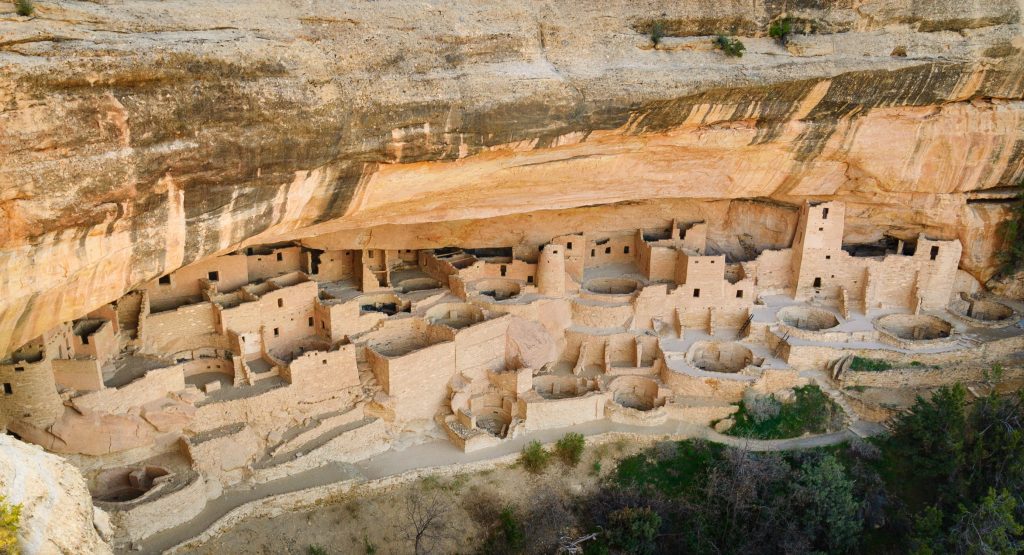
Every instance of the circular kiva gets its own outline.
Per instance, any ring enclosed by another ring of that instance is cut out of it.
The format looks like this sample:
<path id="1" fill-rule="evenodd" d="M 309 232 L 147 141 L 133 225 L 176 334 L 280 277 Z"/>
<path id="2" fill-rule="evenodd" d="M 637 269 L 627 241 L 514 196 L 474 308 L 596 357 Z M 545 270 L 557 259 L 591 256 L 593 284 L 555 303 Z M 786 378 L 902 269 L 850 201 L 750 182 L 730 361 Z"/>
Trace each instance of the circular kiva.
<path id="1" fill-rule="evenodd" d="M 892 314 L 879 318 L 876 322 L 876 326 L 881 330 L 903 340 L 920 341 L 946 338 L 950 336 L 952 327 L 950 323 L 938 317 L 927 315 Z"/>
<path id="2" fill-rule="evenodd" d="M 426 312 L 426 318 L 431 324 L 440 325 L 445 325 L 451 328 L 458 329 L 467 327 L 484 320 L 484 315 L 482 311 L 478 306 L 468 303 L 443 303 L 433 307 Z"/>
<path id="3" fill-rule="evenodd" d="M 496 278 L 498 279 L 487 279 L 476 282 L 474 286 L 477 291 L 482 294 L 493 298 L 498 301 L 506 300 L 518 296 L 521 290 L 520 284 L 514 280 Z"/>
<path id="4" fill-rule="evenodd" d="M 738 343 L 713 341 L 698 341 L 690 348 L 688 360 L 695 366 L 705 371 L 723 373 L 734 373 L 738 372 L 753 362 L 753 355 L 750 349 Z"/>
<path id="5" fill-rule="evenodd" d="M 802 330 L 813 331 L 819 331 L 833 328 L 839 324 L 837 317 L 832 313 L 823 309 L 805 306 L 788 306 L 779 310 L 777 314 L 779 320 L 785 324 Z"/>
<path id="6" fill-rule="evenodd" d="M 640 284 L 636 280 L 625 278 L 595 278 L 587 281 L 584 285 L 584 289 L 595 294 L 608 295 L 623 295 L 632 293 L 636 291 L 640 288 Z"/>

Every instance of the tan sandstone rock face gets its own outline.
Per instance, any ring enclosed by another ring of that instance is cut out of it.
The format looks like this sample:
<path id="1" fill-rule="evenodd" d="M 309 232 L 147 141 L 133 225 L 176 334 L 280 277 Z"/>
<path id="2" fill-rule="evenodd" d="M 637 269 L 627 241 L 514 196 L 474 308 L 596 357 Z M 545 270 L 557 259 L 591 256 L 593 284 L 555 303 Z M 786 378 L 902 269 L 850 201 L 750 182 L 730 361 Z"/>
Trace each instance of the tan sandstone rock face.
<path id="1" fill-rule="evenodd" d="M 965 243 L 962 267 L 984 284 L 993 274 L 1000 240 L 994 229 L 1008 214 L 1002 201 L 1024 173 L 1024 61 L 1020 3 L 1014 0 L 833 2 L 665 2 L 620 0 L 587 10 L 568 0 L 544 3 L 455 1 L 436 5 L 398 0 L 375 4 L 323 0 L 300 5 L 246 1 L 210 5 L 193 0 L 118 3 L 44 2 L 33 19 L 18 18 L 9 4 L 0 5 L 0 207 L 0 354 L 184 264 L 249 243 L 315 238 L 325 232 L 350 239 L 352 247 L 502 246 L 543 231 L 658 226 L 673 218 L 708 220 L 711 245 L 739 260 L 761 249 L 788 245 L 798 204 L 807 198 L 847 202 L 847 242 L 876 241 L 884 234 L 910 239 L 920 232 Z M 791 52 L 765 36 L 768 23 L 786 14 L 817 21 L 818 34 L 802 36 Z M 744 58 L 728 59 L 708 45 L 717 33 L 736 34 L 748 47 Z M 664 20 L 669 36 L 653 49 L 646 32 L 654 20 Z"/>
<path id="2" fill-rule="evenodd" d="M 10 502 L 23 504 L 19 536 L 21 549 L 25 553 L 51 554 L 112 553 L 110 546 L 100 538 L 94 526 L 94 510 L 89 492 L 82 476 L 76 468 L 59 457 L 46 453 L 40 447 L 23 443 L 7 435 L 0 434 L 0 491 Z"/>

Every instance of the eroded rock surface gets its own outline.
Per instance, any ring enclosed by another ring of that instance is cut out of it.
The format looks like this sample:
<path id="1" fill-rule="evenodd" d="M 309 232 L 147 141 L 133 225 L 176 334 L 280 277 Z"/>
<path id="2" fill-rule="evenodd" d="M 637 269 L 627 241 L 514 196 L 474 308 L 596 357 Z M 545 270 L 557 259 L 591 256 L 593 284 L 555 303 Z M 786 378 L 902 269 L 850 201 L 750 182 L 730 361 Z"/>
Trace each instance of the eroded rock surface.
<path id="1" fill-rule="evenodd" d="M 99 536 L 94 525 L 96 519 L 103 526 L 106 521 L 105 514 L 95 519 L 91 497 L 81 473 L 73 466 L 56 455 L 45 453 L 42 448 L 24 443 L 4 434 L 0 434 L 0 490 L 9 502 L 23 505 L 19 533 L 20 547 L 24 553 L 39 554 L 111 554 L 110 546 Z"/>
<path id="2" fill-rule="evenodd" d="M 959 238 L 967 248 L 961 266 L 983 283 L 992 277 L 1009 188 L 1021 178 L 1024 129 L 1021 5 L 1011 0 L 912 2 L 905 0 L 830 3 L 612 2 L 587 10 L 575 2 L 455 2 L 438 5 L 403 1 L 282 3 L 118 2 L 41 2 L 33 19 L 15 17 L 12 4 L 0 6 L 0 288 L 0 353 L 8 352 L 62 321 L 77 318 L 165 271 L 242 245 L 336 233 L 350 237 L 355 248 L 426 248 L 534 233 L 586 221 L 604 210 L 629 209 L 663 225 L 666 218 L 698 215 L 710 223 L 709 243 L 738 258 L 761 249 L 788 245 L 800 201 L 838 199 L 848 203 L 847 242 L 876 241 L 882 236 Z M 769 22 L 785 13 L 816 23 L 789 51 L 765 35 Z M 737 34 L 748 48 L 744 58 L 728 59 L 709 45 L 716 33 Z M 646 33 L 654 19 L 667 22 L 668 37 L 654 49 Z"/>

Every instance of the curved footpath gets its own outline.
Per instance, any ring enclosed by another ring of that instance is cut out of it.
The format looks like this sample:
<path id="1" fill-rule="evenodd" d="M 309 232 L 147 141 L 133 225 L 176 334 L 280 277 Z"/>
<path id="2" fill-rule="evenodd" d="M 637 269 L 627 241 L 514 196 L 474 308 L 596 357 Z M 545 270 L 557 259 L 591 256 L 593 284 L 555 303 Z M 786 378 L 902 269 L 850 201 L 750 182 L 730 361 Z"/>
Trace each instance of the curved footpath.
<path id="1" fill-rule="evenodd" d="M 514 461 L 527 442 L 535 440 L 550 444 L 570 431 L 578 432 L 602 442 L 624 435 L 645 436 L 655 439 L 677 440 L 699 438 L 753 451 L 777 451 L 810 448 L 833 445 L 876 430 L 854 432 L 848 428 L 836 433 L 779 440 L 754 440 L 723 435 L 707 427 L 685 422 L 671 422 L 658 426 L 649 427 L 618 424 L 603 420 L 570 427 L 534 432 L 493 447 L 465 454 L 446 440 L 432 440 L 397 451 L 391 450 L 357 463 L 336 463 L 251 487 L 245 485 L 228 489 L 219 497 L 208 502 L 204 510 L 190 521 L 151 536 L 136 547 L 144 553 L 183 553 L 247 518 L 276 515 L 291 510 L 297 510 L 321 500 L 344 493 L 357 486 L 384 487 L 429 474 L 449 472 L 473 472 Z"/>

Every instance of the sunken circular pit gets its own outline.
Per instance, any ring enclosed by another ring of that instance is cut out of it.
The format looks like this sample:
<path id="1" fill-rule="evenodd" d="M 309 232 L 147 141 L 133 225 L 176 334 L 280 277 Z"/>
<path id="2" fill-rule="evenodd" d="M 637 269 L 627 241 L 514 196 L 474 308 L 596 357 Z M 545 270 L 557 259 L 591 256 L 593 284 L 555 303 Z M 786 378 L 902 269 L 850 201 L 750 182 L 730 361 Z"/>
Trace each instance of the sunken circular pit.
<path id="1" fill-rule="evenodd" d="M 503 438 L 506 436 L 512 420 L 511 415 L 506 411 L 499 407 L 488 406 L 482 409 L 480 414 L 476 418 L 476 427 L 498 438 Z"/>
<path id="2" fill-rule="evenodd" d="M 627 295 L 636 292 L 640 287 L 639 282 L 633 279 L 623 278 L 595 278 L 587 281 L 584 286 L 584 289 L 589 292 L 601 295 Z"/>
<path id="3" fill-rule="evenodd" d="M 725 373 L 736 373 L 753 363 L 753 355 L 750 349 L 738 343 L 714 341 L 698 341 L 689 349 L 688 360 L 694 366 L 708 372 Z"/>
<path id="4" fill-rule="evenodd" d="M 444 325 L 456 329 L 464 328 L 480 322 L 485 319 L 483 312 L 478 306 L 468 303 L 443 303 L 430 308 L 426 313 L 426 318 L 431 324 L 440 325 Z"/>
<path id="5" fill-rule="evenodd" d="M 892 314 L 878 318 L 874 324 L 880 331 L 905 341 L 928 341 L 946 339 L 952 335 L 952 327 L 950 323 L 938 317 L 929 315 L 899 314 Z"/>
<path id="6" fill-rule="evenodd" d="M 419 278 L 412 278 L 401 281 L 396 285 L 396 289 L 403 293 L 407 293 L 437 289 L 442 288 L 441 284 L 437 280 L 427 277 L 423 277 Z"/>
<path id="7" fill-rule="evenodd" d="M 659 385 L 654 379 L 637 376 L 624 376 L 615 380 L 610 387 L 612 394 L 613 401 L 620 406 L 640 411 L 649 411 L 659 407 Z"/>
<path id="8" fill-rule="evenodd" d="M 587 380 L 573 376 L 544 375 L 533 378 L 533 389 L 539 396 L 547 400 L 553 400 L 577 397 L 584 395 L 596 389 L 596 385 L 588 382 Z"/>
<path id="9" fill-rule="evenodd" d="M 100 502 L 115 503 L 122 503 L 134 500 L 144 495 L 153 488 L 160 478 L 171 474 L 168 470 L 158 466 L 145 466 L 141 467 L 124 467 L 105 470 L 98 475 L 95 480 L 95 487 L 92 493 L 93 499 Z"/>
<path id="10" fill-rule="evenodd" d="M 786 325 L 803 330 L 810 331 L 818 331 L 830 329 L 840 325 L 837 317 L 832 313 L 823 309 L 806 306 L 788 306 L 779 310 L 777 314 L 779 320 Z"/>
<path id="11" fill-rule="evenodd" d="M 961 294 L 961 298 L 950 305 L 949 309 L 956 316 L 972 324 L 987 327 L 998 327 L 1014 323 L 1018 318 L 1018 313 L 1011 307 L 1000 302 L 986 298 L 971 297 L 965 294 Z"/>
<path id="12" fill-rule="evenodd" d="M 497 278 L 493 279 L 487 279 L 479 281 L 474 284 L 475 288 L 480 294 L 491 297 L 497 301 L 501 301 L 513 298 L 519 295 L 521 291 L 521 287 L 519 283 L 511 279 L 506 279 Z"/>

